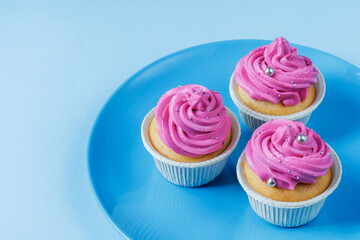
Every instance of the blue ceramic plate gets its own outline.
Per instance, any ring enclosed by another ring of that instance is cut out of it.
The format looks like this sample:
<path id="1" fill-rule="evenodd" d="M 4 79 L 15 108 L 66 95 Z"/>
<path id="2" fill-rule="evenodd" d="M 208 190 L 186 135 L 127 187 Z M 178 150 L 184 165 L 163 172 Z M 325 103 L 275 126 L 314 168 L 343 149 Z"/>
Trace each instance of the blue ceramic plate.
<path id="1" fill-rule="evenodd" d="M 297 45 L 300 54 L 310 57 L 323 74 L 327 85 L 327 91 L 323 102 L 313 113 L 308 125 L 335 149 L 343 164 L 343 177 L 339 187 L 327 200 L 318 217 L 302 227 L 289 229 L 274 226 L 259 218 L 249 204 L 246 194 L 238 183 L 235 172 L 236 163 L 240 154 L 251 135 L 250 131 L 241 123 L 242 132 L 240 141 L 222 174 L 210 184 L 196 188 L 185 188 L 174 185 L 165 180 L 156 168 L 151 156 L 144 148 L 141 140 L 140 131 L 141 122 L 148 111 L 155 106 L 161 95 L 171 88 L 181 85 L 196 83 L 201 84 L 210 89 L 219 91 L 223 97 L 225 105 L 238 115 L 237 109 L 231 100 L 228 90 L 229 80 L 238 60 L 253 49 L 270 42 L 259 40 L 238 40 L 212 43 L 198 46 L 175 53 L 156 61 L 135 74 L 118 89 L 103 108 L 95 124 L 90 141 L 88 166 L 90 176 L 97 198 L 108 217 L 117 229 L 126 237 L 132 239 L 265 239 L 273 238 L 280 239 L 347 239 L 351 237 L 360 239 L 360 206 L 359 202 L 360 184 L 360 69 L 336 57 L 317 50 Z"/>

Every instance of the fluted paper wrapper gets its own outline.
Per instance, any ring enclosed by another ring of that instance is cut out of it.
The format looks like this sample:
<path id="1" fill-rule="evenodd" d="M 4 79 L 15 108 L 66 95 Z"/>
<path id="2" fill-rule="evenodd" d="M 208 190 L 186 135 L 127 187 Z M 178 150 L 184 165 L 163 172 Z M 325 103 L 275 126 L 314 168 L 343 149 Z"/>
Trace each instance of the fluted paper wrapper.
<path id="1" fill-rule="evenodd" d="M 146 116 L 143 121 L 141 131 L 142 140 L 145 147 L 152 156 L 153 156 L 156 166 L 162 175 L 169 181 L 177 185 L 188 187 L 197 187 L 208 183 L 214 180 L 223 170 L 231 153 L 235 148 L 239 140 L 241 132 L 239 123 L 234 114 L 227 108 L 227 113 L 232 119 L 232 139 L 227 149 L 223 153 L 212 159 L 197 163 L 183 163 L 172 160 L 160 154 L 151 144 L 148 133 L 151 120 L 153 119 L 155 112 L 155 108 L 153 108 Z"/>
<path id="2" fill-rule="evenodd" d="M 273 200 L 262 195 L 255 191 L 247 182 L 244 171 L 244 164 L 246 159 L 244 150 L 237 163 L 237 175 L 239 182 L 247 194 L 251 206 L 258 215 L 269 223 L 282 227 L 295 227 L 303 225 L 311 221 L 317 216 L 325 202 L 326 198 L 337 188 L 341 179 L 342 169 L 340 161 L 336 153 L 331 148 L 331 154 L 333 161 L 333 165 L 331 166 L 332 174 L 332 180 L 329 187 L 321 194 L 309 200 L 298 202 L 284 202 Z"/>
<path id="3" fill-rule="evenodd" d="M 264 123 L 272 119 L 283 118 L 288 119 L 294 121 L 298 121 L 302 122 L 306 125 L 308 122 L 312 113 L 319 105 L 322 101 L 324 97 L 326 89 L 324 78 L 320 71 L 315 67 L 319 72 L 317 76 L 318 83 L 314 84 L 316 91 L 316 97 L 313 103 L 307 108 L 299 112 L 287 115 L 279 115 L 281 116 L 263 114 L 255 111 L 247 106 L 240 98 L 237 91 L 237 84 L 234 77 L 234 74 L 231 76 L 229 89 L 231 97 L 238 109 L 242 120 L 246 126 L 248 128 L 253 131 Z"/>

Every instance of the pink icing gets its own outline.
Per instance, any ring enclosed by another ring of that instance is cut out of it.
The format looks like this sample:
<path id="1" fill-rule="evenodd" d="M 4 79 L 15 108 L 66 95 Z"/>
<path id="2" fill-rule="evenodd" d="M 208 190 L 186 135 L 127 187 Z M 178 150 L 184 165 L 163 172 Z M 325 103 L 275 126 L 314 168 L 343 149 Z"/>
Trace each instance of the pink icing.
<path id="1" fill-rule="evenodd" d="M 316 183 L 316 178 L 325 175 L 332 164 L 330 149 L 324 141 L 312 130 L 306 127 L 303 123 L 284 119 L 276 119 L 268 122 L 256 129 L 253 134 L 245 149 L 246 158 L 250 169 L 256 173 L 262 181 L 267 181 L 271 176 L 275 181 L 278 187 L 293 190 L 297 183 Z M 298 134 L 303 134 L 308 138 L 304 144 L 297 141 Z"/>
<path id="2" fill-rule="evenodd" d="M 235 69 L 234 76 L 237 83 L 250 97 L 254 99 L 268 101 L 275 104 L 281 101 L 285 106 L 296 105 L 302 100 L 305 100 L 307 95 L 307 88 L 316 83 L 318 72 L 309 58 L 299 55 L 296 48 L 291 46 L 288 41 L 281 37 L 279 37 L 270 44 L 266 46 L 262 46 L 252 51 L 246 56 L 239 61 Z M 271 76 L 265 75 L 265 68 L 272 67 L 275 73 Z"/>
<path id="3" fill-rule="evenodd" d="M 162 96 L 157 104 L 155 116 L 158 132 L 162 141 L 175 152 L 182 155 L 190 157 L 198 157 L 215 151 L 221 148 L 231 128 L 231 118 L 226 113 L 226 109 L 223 103 L 221 95 L 200 85 L 186 85 L 171 89 Z"/>

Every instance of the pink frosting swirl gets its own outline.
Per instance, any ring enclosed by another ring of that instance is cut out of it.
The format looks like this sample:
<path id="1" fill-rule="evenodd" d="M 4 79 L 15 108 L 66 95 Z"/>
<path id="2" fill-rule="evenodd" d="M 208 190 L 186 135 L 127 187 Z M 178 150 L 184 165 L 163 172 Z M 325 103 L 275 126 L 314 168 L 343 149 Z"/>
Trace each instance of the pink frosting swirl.
<path id="1" fill-rule="evenodd" d="M 190 157 L 198 157 L 215 151 L 221 148 L 226 139 L 231 127 L 231 118 L 226 113 L 226 109 L 223 103 L 221 95 L 200 85 L 186 85 L 171 89 L 161 97 L 157 105 L 155 114 L 157 129 L 161 139 L 165 144 L 175 152 L 182 155 Z"/>
<path id="2" fill-rule="evenodd" d="M 246 158 L 250 169 L 256 173 L 262 181 L 267 181 L 270 177 L 274 179 L 278 187 L 293 190 L 297 183 L 316 183 L 316 178 L 325 175 L 332 164 L 330 149 L 324 141 L 312 130 L 306 127 L 303 123 L 284 119 L 275 119 L 264 124 L 254 131 L 251 139 L 248 143 L 245 149 Z M 297 140 L 298 134 L 304 134 L 307 138 L 306 142 L 302 143 Z"/>
<path id="3" fill-rule="evenodd" d="M 253 99 L 268 101 L 275 104 L 281 101 L 285 106 L 296 105 L 302 100 L 306 100 L 307 90 L 311 85 L 317 83 L 317 78 L 318 72 L 309 58 L 299 55 L 296 48 L 291 46 L 288 41 L 281 37 L 279 37 L 270 44 L 266 46 L 262 46 L 252 51 L 240 60 L 235 68 L 234 77 L 238 85 Z M 273 75 L 269 76 L 265 74 L 265 69 L 270 66 L 274 71 Z"/>

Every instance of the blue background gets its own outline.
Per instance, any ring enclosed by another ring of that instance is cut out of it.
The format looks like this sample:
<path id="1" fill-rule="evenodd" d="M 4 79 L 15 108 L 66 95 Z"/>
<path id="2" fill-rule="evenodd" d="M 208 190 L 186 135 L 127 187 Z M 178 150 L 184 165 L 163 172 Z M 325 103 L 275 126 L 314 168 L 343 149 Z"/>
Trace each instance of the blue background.
<path id="1" fill-rule="evenodd" d="M 0 184 L 1 188 L 0 213 L 0 239 L 113 239 L 122 237 L 106 218 L 97 204 L 91 188 L 87 172 L 86 155 L 89 136 L 96 117 L 105 102 L 121 83 L 142 67 L 165 55 L 187 47 L 208 42 L 231 39 L 272 39 L 280 35 L 292 42 L 322 50 L 342 58 L 360 67 L 359 49 L 360 33 L 357 28 L 360 21 L 359 10 L 360 4 L 355 1 L 335 1 L 304 1 L 298 2 L 278 1 L 274 3 L 267 1 L 199 1 L 195 2 L 185 1 L 132 2 L 112 1 L 42 2 L 41 1 L 0 3 L 0 107 L 1 111 L 0 126 Z"/>

